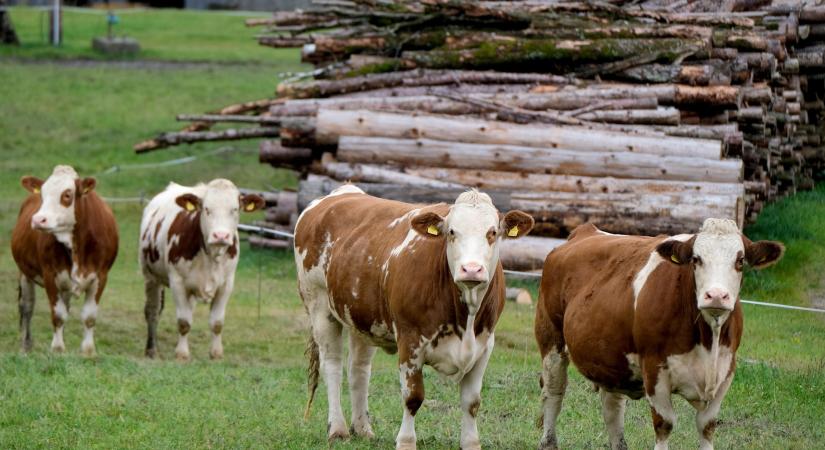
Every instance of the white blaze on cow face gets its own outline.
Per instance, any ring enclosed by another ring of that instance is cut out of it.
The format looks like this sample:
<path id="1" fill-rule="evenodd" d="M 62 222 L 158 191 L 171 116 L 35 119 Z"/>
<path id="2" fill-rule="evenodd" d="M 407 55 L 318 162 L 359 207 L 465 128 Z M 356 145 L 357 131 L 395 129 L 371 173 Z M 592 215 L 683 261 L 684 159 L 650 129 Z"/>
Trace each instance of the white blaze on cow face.
<path id="1" fill-rule="evenodd" d="M 757 269 L 769 266 L 780 259 L 785 248 L 779 243 L 767 241 L 753 243 L 743 237 L 735 222 L 727 219 L 706 219 L 698 234 L 688 241 L 682 242 L 670 240 L 660 244 L 657 250 L 664 259 L 676 264 L 690 264 L 693 270 L 697 307 L 709 322 L 720 324 L 734 308 L 739 296 L 742 280 L 742 272 L 746 261 Z"/>
<path id="2" fill-rule="evenodd" d="M 499 261 L 499 251 L 498 244 L 502 238 L 518 238 L 529 232 L 533 225 L 533 218 L 520 211 L 511 211 L 501 219 L 489 196 L 472 189 L 460 195 L 445 218 L 431 212 L 419 214 L 412 218 L 411 224 L 418 233 L 429 238 L 446 239 L 446 257 L 453 280 L 463 292 L 476 291 L 481 293 L 485 292 Z"/>
<path id="3" fill-rule="evenodd" d="M 208 183 L 202 198 L 190 193 L 178 196 L 175 202 L 187 211 L 200 210 L 200 226 L 205 245 L 209 248 L 211 254 L 220 254 L 233 244 L 239 220 L 239 211 L 251 212 L 263 207 L 264 200 L 256 195 L 241 195 L 238 189 L 231 181 L 224 179 L 215 179 Z"/>
<path id="4" fill-rule="evenodd" d="M 92 190 L 95 185 L 95 181 L 92 177 L 80 181 L 76 172 L 72 167 L 60 165 L 55 167 L 53 172 L 45 182 L 33 177 L 24 177 L 20 184 L 30 192 L 41 195 L 41 205 L 37 212 L 32 216 L 31 223 L 32 228 L 41 231 L 54 234 L 64 244 L 71 245 L 70 236 L 76 222 L 75 211 L 76 200 L 79 196 Z"/>

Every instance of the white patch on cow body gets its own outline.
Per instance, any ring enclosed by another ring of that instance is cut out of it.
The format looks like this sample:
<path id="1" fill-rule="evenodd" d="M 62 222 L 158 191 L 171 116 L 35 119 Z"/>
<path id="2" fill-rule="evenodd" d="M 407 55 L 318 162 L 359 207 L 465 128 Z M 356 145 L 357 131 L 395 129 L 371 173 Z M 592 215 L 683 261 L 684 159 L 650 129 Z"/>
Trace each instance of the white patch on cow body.
<path id="1" fill-rule="evenodd" d="M 406 213 L 390 222 L 387 228 L 392 229 L 400 224 L 405 223 L 420 212 L 421 208 L 416 208 Z"/>
<path id="2" fill-rule="evenodd" d="M 415 229 L 410 229 L 401 244 L 393 248 L 390 254 L 390 258 L 397 257 L 406 249 L 415 242 L 415 240 L 419 239 L 419 234 Z"/>
<path id="3" fill-rule="evenodd" d="M 639 355 L 635 353 L 629 353 L 624 355 L 628 362 L 628 366 L 631 372 L 631 380 L 638 381 L 642 381 L 642 375 L 640 362 Z"/>
<path id="4" fill-rule="evenodd" d="M 718 359 L 715 365 L 717 373 L 708 380 L 707 368 L 714 366 L 712 352 L 700 344 L 689 352 L 683 354 L 668 356 L 667 361 L 668 370 L 665 372 L 674 393 L 678 393 L 689 401 L 697 401 L 707 403 L 715 398 L 720 386 L 725 382 L 733 360 L 733 354 L 729 347 L 720 345 Z"/>

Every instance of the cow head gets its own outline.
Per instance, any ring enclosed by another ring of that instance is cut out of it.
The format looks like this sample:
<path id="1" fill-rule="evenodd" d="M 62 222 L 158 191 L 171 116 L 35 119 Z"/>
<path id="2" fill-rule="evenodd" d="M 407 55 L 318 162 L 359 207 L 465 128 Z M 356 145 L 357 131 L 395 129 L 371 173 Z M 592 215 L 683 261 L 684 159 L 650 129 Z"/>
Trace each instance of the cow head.
<path id="1" fill-rule="evenodd" d="M 446 239 L 446 256 L 453 280 L 464 293 L 481 288 L 480 292 L 484 292 L 496 270 L 499 258 L 498 244 L 503 239 L 514 239 L 525 235 L 533 228 L 534 220 L 524 212 L 513 210 L 501 217 L 488 195 L 472 190 L 460 194 L 447 216 L 443 217 L 433 212 L 421 213 L 411 219 L 412 228 L 428 239 Z"/>
<path id="2" fill-rule="evenodd" d="M 27 176 L 21 179 L 22 186 L 31 193 L 40 196 L 41 200 L 40 207 L 31 218 L 31 228 L 54 234 L 59 236 L 71 233 L 76 222 L 75 205 L 78 199 L 92 191 L 96 184 L 95 178 L 80 179 L 73 167 L 60 165 L 55 167 L 51 175 L 44 181 L 35 177 Z"/>
<path id="3" fill-rule="evenodd" d="M 776 263 L 784 254 L 784 247 L 780 242 L 768 241 L 752 242 L 742 235 L 735 222 L 725 219 L 706 219 L 698 234 L 686 241 L 668 240 L 660 244 L 656 249 L 661 257 L 673 264 L 691 266 L 694 273 L 697 306 L 707 320 L 717 321 L 733 310 L 738 299 L 742 281 L 742 273 L 745 263 L 756 269 L 761 269 Z"/>
<path id="4" fill-rule="evenodd" d="M 193 193 L 182 194 L 176 198 L 176 202 L 183 210 L 200 212 L 200 226 L 205 245 L 211 250 L 215 250 L 219 253 L 233 244 L 239 220 L 239 211 L 250 212 L 255 211 L 264 207 L 264 201 L 260 196 L 253 194 L 241 195 L 238 189 L 231 181 L 224 179 L 215 179 L 207 184 L 203 196 L 199 197 Z"/>

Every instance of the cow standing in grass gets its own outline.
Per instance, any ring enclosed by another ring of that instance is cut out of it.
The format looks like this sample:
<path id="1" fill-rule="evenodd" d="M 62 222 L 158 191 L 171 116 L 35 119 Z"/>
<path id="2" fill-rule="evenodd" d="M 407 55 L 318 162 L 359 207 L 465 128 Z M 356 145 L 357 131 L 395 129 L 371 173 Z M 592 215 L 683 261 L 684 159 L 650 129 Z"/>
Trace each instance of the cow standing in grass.
<path id="1" fill-rule="evenodd" d="M 139 258 L 145 281 L 146 302 L 144 311 L 148 330 L 146 356 L 155 358 L 157 351 L 157 322 L 163 307 L 163 287 L 169 287 L 175 300 L 179 337 L 175 356 L 180 360 L 189 360 L 188 334 L 191 328 L 195 301 L 211 303 L 209 325 L 213 335 L 209 357 L 215 359 L 223 357 L 221 334 L 224 322 L 225 308 L 233 289 L 235 272 L 239 255 L 239 243 L 237 228 L 240 211 L 251 212 L 263 207 L 265 201 L 258 195 L 242 195 L 232 182 L 224 179 L 218 179 L 190 188 L 172 183 L 152 200 L 144 210 L 140 231 Z"/>
<path id="2" fill-rule="evenodd" d="M 328 389 L 328 440 L 350 436 L 341 408 L 342 350 L 342 329 L 349 329 L 349 386 L 352 403 L 351 432 L 363 437 L 373 437 L 367 404 L 371 363 L 376 347 L 397 354 L 404 416 L 395 442 L 398 449 L 416 448 L 414 418 L 424 399 L 423 367 L 426 363 L 440 373 L 460 383 L 461 407 L 463 413 L 460 444 L 463 449 L 480 449 L 476 420 L 483 375 L 493 348 L 494 329 L 505 303 L 505 282 L 497 251 L 501 240 L 523 236 L 533 227 L 533 218 L 517 210 L 501 217 L 488 196 L 472 190 L 459 196 L 454 205 L 413 205 L 370 197 L 354 186 L 346 185 L 310 204 L 297 221 L 295 251 L 300 293 L 310 319 L 310 398 L 307 415 L 317 383 L 319 364 Z"/>
<path id="3" fill-rule="evenodd" d="M 681 394 L 696 410 L 696 425 L 702 449 L 713 449 L 712 438 L 720 405 L 733 379 L 736 352 L 743 332 L 743 316 L 739 296 L 745 264 L 761 269 L 777 262 L 785 251 L 781 243 L 769 241 L 752 242 L 742 234 L 732 220 L 707 219 L 698 234 L 658 237 L 619 236 L 601 232 L 589 223 L 574 230 L 568 242 L 552 251 L 545 261 L 536 315 L 535 332 L 542 358 L 542 397 L 544 432 L 539 449 L 557 449 L 556 423 L 567 383 L 567 361 L 572 360 L 580 372 L 600 388 L 603 415 L 612 449 L 626 449 L 623 433 L 626 396 L 635 399 L 646 397 L 651 407 L 657 449 L 668 449 L 668 438 L 676 418 L 670 397 L 674 393 Z"/>
<path id="4" fill-rule="evenodd" d="M 11 246 L 14 259 L 20 271 L 19 288 L 19 309 L 23 351 L 30 351 L 33 345 L 30 325 L 35 299 L 35 284 L 43 286 L 49 299 L 54 334 L 51 349 L 56 352 L 64 352 L 63 328 L 68 317 L 71 298 L 75 295 L 86 296 L 81 316 L 85 328 L 81 348 L 84 355 L 91 356 L 95 354 L 94 331 L 100 299 L 106 285 L 108 273 L 116 258 L 118 249 L 118 230 L 111 208 L 94 192 L 96 182 L 94 178 L 80 178 L 71 166 L 57 166 L 45 181 L 31 176 L 22 177 L 21 184 L 30 193 L 23 203 L 12 236 Z"/>

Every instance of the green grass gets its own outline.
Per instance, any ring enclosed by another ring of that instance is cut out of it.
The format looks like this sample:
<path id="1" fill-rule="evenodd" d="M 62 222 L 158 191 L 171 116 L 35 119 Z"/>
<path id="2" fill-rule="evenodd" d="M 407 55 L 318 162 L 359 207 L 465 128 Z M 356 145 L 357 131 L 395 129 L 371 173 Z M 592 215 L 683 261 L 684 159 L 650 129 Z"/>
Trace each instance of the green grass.
<path id="1" fill-rule="evenodd" d="M 299 57 L 297 51 L 286 49 L 274 49 L 257 45 L 254 36 L 262 31 L 260 27 L 246 28 L 243 20 L 248 17 L 268 17 L 268 13 L 209 13 L 181 10 L 125 10 L 115 10 L 121 21 L 115 27 L 115 35 L 124 35 L 137 39 L 142 47 L 138 59 L 159 59 L 163 60 L 241 62 L 281 65 L 285 62 L 298 63 Z M 56 48 L 48 43 L 48 14 L 43 10 L 24 7 L 11 7 L 12 21 L 22 45 L 18 47 L 0 45 L 0 57 L 5 56 L 23 58 L 61 58 L 107 59 L 107 57 L 92 50 L 91 41 L 93 37 L 107 35 L 106 10 L 81 9 L 71 8 L 65 10 L 63 17 L 64 30 L 62 46 Z"/>
<path id="2" fill-rule="evenodd" d="M 137 263 L 137 237 L 141 207 L 136 204 L 114 204 L 121 234 L 121 249 L 101 304 L 96 336 L 99 356 L 89 361 L 78 356 L 83 327 L 78 321 L 79 301 L 75 299 L 66 330 L 67 355 L 50 355 L 51 326 L 45 293 L 38 289 L 33 326 L 35 349 L 31 355 L 20 356 L 16 300 L 16 269 L 10 255 L 8 238 L 24 193 L 17 180 L 25 174 L 46 177 L 56 163 L 72 163 L 82 175 L 97 174 L 99 193 L 114 198 L 158 193 L 170 179 L 187 184 L 223 175 L 249 188 L 295 186 L 295 177 L 257 164 L 255 142 L 231 143 L 235 151 L 204 157 L 190 164 L 158 169 L 101 174 L 108 168 L 205 154 L 226 144 L 201 144 L 135 156 L 130 145 L 161 131 L 180 127 L 172 119 L 175 113 L 204 111 L 235 102 L 265 97 L 274 87 L 275 69 L 255 66 L 133 70 L 106 64 L 78 68 L 57 64 L 0 64 L 0 91 L 0 229 L 0 289 L 0 448 L 321 448 L 325 446 L 326 399 L 322 385 L 309 421 L 303 422 L 306 318 L 296 292 L 294 267 L 289 254 L 254 251 L 244 244 L 234 294 L 228 307 L 224 334 L 225 360 L 208 361 L 207 307 L 197 307 L 190 343 L 194 361 L 184 365 L 174 361 L 175 330 L 173 301 L 168 301 L 159 326 L 161 360 L 149 362 L 142 357 L 145 340 L 142 279 Z M 825 397 L 825 316 L 747 305 L 746 328 L 736 379 L 722 409 L 716 448 L 820 449 L 825 441 L 823 401 Z M 496 449 L 534 448 L 538 441 L 539 359 L 532 336 L 533 308 L 509 304 L 497 329 L 497 347 L 485 378 L 480 424 L 483 445 Z M 788 254 L 778 266 L 759 273 L 748 272 L 743 297 L 805 306 L 822 296 L 822 275 L 825 271 L 825 185 L 816 190 L 770 206 L 747 232 L 753 238 L 783 240 Z M 460 417 L 457 386 L 426 370 L 427 399 L 416 420 L 420 448 L 455 448 L 458 444 Z M 395 357 L 379 352 L 375 360 L 370 402 L 377 439 L 371 443 L 356 439 L 335 446 L 342 449 L 391 448 L 400 422 L 401 410 Z M 559 425 L 559 440 L 567 448 L 603 448 L 607 442 L 596 395 L 574 369 Z M 646 403 L 632 401 L 626 417 L 627 440 L 631 448 L 649 448 L 654 438 Z M 679 417 L 671 448 L 696 448 L 692 408 L 676 398 Z M 217 20 L 207 13 L 197 20 Z"/>

